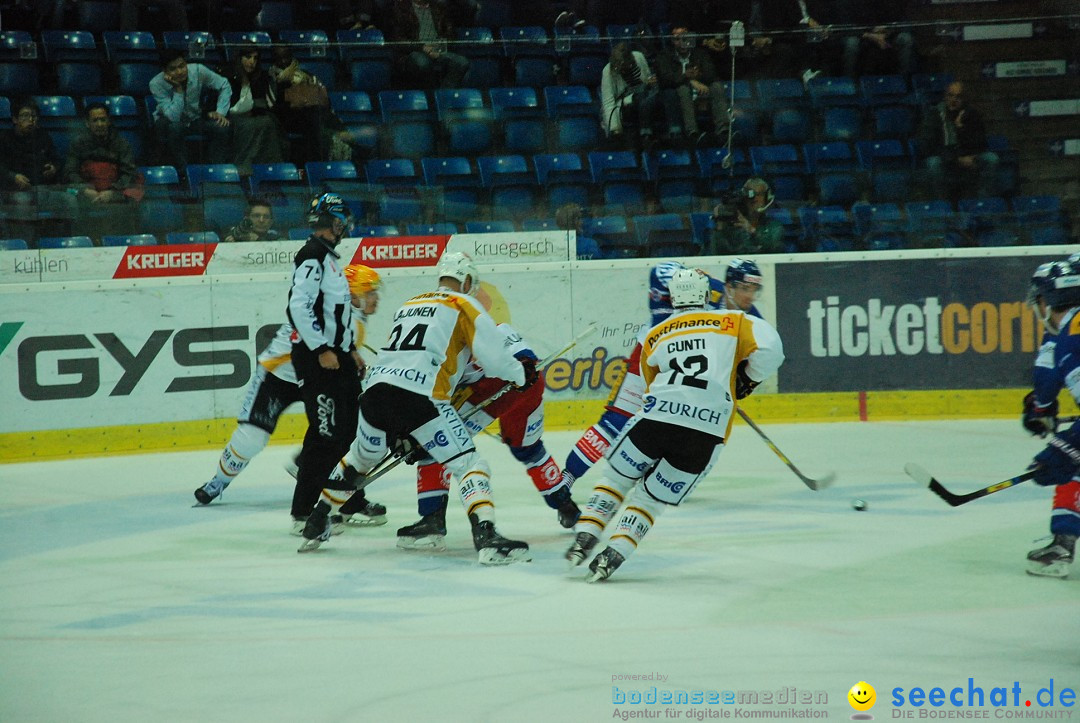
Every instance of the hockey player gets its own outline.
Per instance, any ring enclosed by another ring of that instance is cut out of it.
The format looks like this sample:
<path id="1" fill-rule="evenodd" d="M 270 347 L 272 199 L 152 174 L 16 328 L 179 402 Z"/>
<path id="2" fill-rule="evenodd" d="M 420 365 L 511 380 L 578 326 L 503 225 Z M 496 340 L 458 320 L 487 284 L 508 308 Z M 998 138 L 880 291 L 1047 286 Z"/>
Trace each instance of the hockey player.
<path id="1" fill-rule="evenodd" d="M 623 502 L 625 506 L 605 548 L 591 561 L 587 582 L 607 579 L 637 547 L 666 507 L 680 504 L 708 472 L 730 434 L 736 399 L 746 398 L 761 381 L 775 373 L 783 361 L 782 342 L 770 324 L 740 311 L 708 311 L 709 279 L 699 270 L 682 269 L 675 272 L 668 285 L 674 314 L 646 332 L 641 355 L 641 370 L 645 384 L 643 404 L 615 440 L 604 464 L 604 478 L 594 489 L 577 524 L 575 541 L 565 556 L 574 567 L 587 559 Z"/>
<path id="2" fill-rule="evenodd" d="M 289 406 L 302 399 L 291 359 L 292 345 L 299 336 L 288 322 L 281 325 L 267 346 L 258 355 L 256 368 L 239 413 L 237 426 L 222 453 L 213 478 L 194 492 L 197 502 L 202 505 L 211 504 L 229 485 L 267 445 L 282 415 Z M 362 341 L 365 323 L 369 315 L 375 312 L 378 304 L 380 281 L 378 273 L 366 266 L 355 264 L 346 267 L 344 271 L 348 284 L 352 308 L 358 318 L 357 327 L 358 343 Z M 294 521 L 294 531 L 298 534 L 306 518 L 306 513 Z"/>
<path id="3" fill-rule="evenodd" d="M 571 450 L 564 465 L 563 480 L 569 488 L 604 455 L 629 418 L 640 408 L 643 385 L 639 370 L 639 357 L 642 346 L 643 329 L 627 361 L 627 367 L 622 378 L 613 388 L 601 419 L 587 430 Z M 710 277 L 708 308 L 739 310 L 761 318 L 754 304 L 760 294 L 763 280 L 760 269 L 752 260 L 733 259 L 727 267 L 723 284 Z M 649 303 L 650 325 L 654 326 L 669 317 L 673 311 L 667 284 L 675 272 L 687 268 L 680 263 L 671 261 L 659 264 L 650 271 Z"/>
<path id="4" fill-rule="evenodd" d="M 534 362 L 516 359 L 504 345 L 504 338 L 482 306 L 468 294 L 478 287 L 478 274 L 470 258 L 462 253 L 447 253 L 438 263 L 439 289 L 410 299 L 395 313 L 388 339 L 368 374 L 367 386 L 361 398 L 359 421 L 350 459 L 356 460 L 358 473 L 365 474 L 390 454 L 427 455 L 444 465 L 458 481 L 458 492 L 471 523 L 473 539 L 481 564 L 503 564 L 530 559 L 528 544 L 504 538 L 495 530 L 489 466 L 477 453 L 471 437 L 449 399 L 471 356 L 491 375 L 512 382 L 521 389 L 531 386 L 539 378 Z M 321 499 L 314 509 L 302 534 L 305 539 L 299 551 L 313 550 L 329 537 L 333 503 Z"/>
<path id="5" fill-rule="evenodd" d="M 1035 389 L 1025 397 L 1022 422 L 1025 429 L 1041 438 L 1051 434 L 1049 446 L 1036 457 L 1032 465 L 1037 471 L 1034 482 L 1045 485 L 1056 485 L 1050 522 L 1051 542 L 1028 553 L 1028 574 L 1066 578 L 1075 553 L 1075 544 L 1080 531 L 1080 443 L 1080 421 L 1067 430 L 1057 434 L 1058 393 L 1066 386 L 1075 399 L 1080 400 L 1080 384 L 1076 370 L 1080 368 L 1080 318 L 1077 313 L 1080 302 L 1080 263 L 1069 261 L 1040 264 L 1032 278 L 1027 300 L 1034 308 L 1046 331 L 1036 359 L 1034 374 Z"/>
<path id="6" fill-rule="evenodd" d="M 484 371 L 473 363 L 461 382 L 465 385 L 455 397 L 460 399 L 458 411 L 470 433 L 475 436 L 488 427 L 497 418 L 499 422 L 501 438 L 508 446 L 512 455 L 526 467 L 527 473 L 549 507 L 556 510 L 560 524 L 566 528 L 572 528 L 580 513 L 570 494 L 569 488 L 562 482 L 559 467 L 542 443 L 544 378 L 541 370 L 536 383 L 526 389 L 510 389 L 477 412 L 479 406 L 499 393 L 506 384 L 503 380 L 484 376 Z M 422 520 L 398 530 L 398 547 L 405 549 L 430 548 L 440 550 L 445 549 L 445 512 L 448 500 L 450 477 L 444 465 L 431 460 L 417 464 L 418 511 Z M 510 349 L 518 359 L 535 364 L 538 360 L 534 352 L 526 346 L 522 338 L 505 323 L 497 327 L 505 336 Z"/>

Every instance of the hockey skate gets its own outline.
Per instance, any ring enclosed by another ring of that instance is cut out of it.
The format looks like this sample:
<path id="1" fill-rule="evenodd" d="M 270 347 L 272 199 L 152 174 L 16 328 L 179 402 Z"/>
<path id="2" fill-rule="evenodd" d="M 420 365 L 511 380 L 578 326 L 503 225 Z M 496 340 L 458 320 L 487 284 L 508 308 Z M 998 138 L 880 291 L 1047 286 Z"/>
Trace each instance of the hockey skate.
<path id="1" fill-rule="evenodd" d="M 301 537 L 304 528 L 306 524 L 307 518 L 299 516 L 292 516 L 292 525 L 290 534 L 294 536 Z"/>
<path id="2" fill-rule="evenodd" d="M 586 578 L 586 582 L 591 583 L 601 581 L 610 577 L 619 567 L 626 560 L 621 554 L 609 546 L 599 553 L 589 566 L 590 573 Z"/>
<path id="3" fill-rule="evenodd" d="M 336 515 L 332 515 L 331 519 L 332 525 L 340 531 L 349 526 L 378 526 L 386 524 L 386 506 L 366 500 L 363 490 L 359 490 L 344 504 Z"/>
<path id="4" fill-rule="evenodd" d="M 485 565 L 500 565 L 531 561 L 531 556 L 528 544 L 522 541 L 511 540 L 503 537 L 496 530 L 493 522 L 485 521 L 479 521 L 476 515 L 470 515 L 474 545 L 479 555 L 479 563 Z"/>
<path id="5" fill-rule="evenodd" d="M 320 501 L 309 516 L 302 531 L 303 541 L 298 549 L 300 553 L 314 551 L 324 542 L 328 540 L 331 534 L 331 525 L 329 516 L 330 505 L 324 501 Z"/>
<path id="6" fill-rule="evenodd" d="M 1051 542 L 1044 547 L 1033 550 L 1027 554 L 1028 565 L 1027 573 L 1032 575 L 1064 578 L 1068 576 L 1070 566 L 1073 560 L 1075 552 L 1076 535 L 1055 534 Z"/>
<path id="7" fill-rule="evenodd" d="M 194 495 L 199 505 L 207 505 L 221 494 L 228 485 L 215 479 L 208 482 L 194 491 Z"/>
<path id="8" fill-rule="evenodd" d="M 403 549 L 428 549 L 438 551 L 446 550 L 445 539 L 446 532 L 445 519 L 445 507 L 423 517 L 417 523 L 397 529 L 397 547 Z"/>
<path id="9" fill-rule="evenodd" d="M 578 566 L 588 558 L 598 541 L 598 537 L 586 532 L 579 532 L 574 542 L 565 554 L 565 557 L 572 567 Z"/>
<path id="10" fill-rule="evenodd" d="M 550 495 L 550 501 L 556 509 L 559 523 L 563 528 L 572 529 L 577 522 L 581 514 L 580 509 L 573 500 L 568 487 L 563 487 Z"/>

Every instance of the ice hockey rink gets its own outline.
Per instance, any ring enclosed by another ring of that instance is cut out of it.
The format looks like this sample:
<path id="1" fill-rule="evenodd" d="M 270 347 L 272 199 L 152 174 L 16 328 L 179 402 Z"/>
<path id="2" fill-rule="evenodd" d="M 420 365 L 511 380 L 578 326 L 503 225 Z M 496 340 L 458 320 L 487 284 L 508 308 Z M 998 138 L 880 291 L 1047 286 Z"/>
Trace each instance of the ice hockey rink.
<path id="1" fill-rule="evenodd" d="M 966 688 L 1022 687 L 1020 707 L 983 708 L 991 719 L 1006 711 L 1064 715 L 1074 708 L 1036 705 L 1038 688 L 1080 688 L 1080 580 L 1035 578 L 1024 574 L 1024 555 L 1046 535 L 1051 492 L 1028 483 L 954 509 L 903 475 L 904 462 L 919 462 L 955 491 L 969 491 L 1021 472 L 1042 443 L 1025 435 L 1017 420 L 761 425 L 779 447 L 810 477 L 836 471 L 836 484 L 816 493 L 806 488 L 750 429 L 740 425 L 709 478 L 685 504 L 661 517 L 638 551 L 607 583 L 584 584 L 582 567 L 569 573 L 562 557 L 572 538 L 543 504 L 518 463 L 491 437 L 478 441 L 493 468 L 499 530 L 533 545 L 534 562 L 495 569 L 477 565 L 464 513 L 452 498 L 447 552 L 426 554 L 395 549 L 395 529 L 416 519 L 412 470 L 403 466 L 369 489 L 369 497 L 389 506 L 387 526 L 347 531 L 313 554 L 296 554 L 297 538 L 287 535 L 292 481 L 281 468 L 291 447 L 271 446 L 214 505 L 193 509 L 192 490 L 210 477 L 217 450 L 0 465 L 0 721 L 601 721 L 654 712 L 654 718 L 781 717 L 787 710 L 836 719 L 851 718 L 847 690 L 864 680 L 877 690 L 877 720 L 928 710 L 891 705 L 892 689 L 964 687 L 964 705 L 933 710 L 968 710 Z M 668 692 L 767 691 L 791 705 L 633 704 L 633 697 Z M 577 435 L 549 432 L 547 444 L 560 462 Z M 598 477 L 592 473 L 574 489 L 580 503 Z M 854 498 L 867 500 L 866 512 L 852 510 Z"/>

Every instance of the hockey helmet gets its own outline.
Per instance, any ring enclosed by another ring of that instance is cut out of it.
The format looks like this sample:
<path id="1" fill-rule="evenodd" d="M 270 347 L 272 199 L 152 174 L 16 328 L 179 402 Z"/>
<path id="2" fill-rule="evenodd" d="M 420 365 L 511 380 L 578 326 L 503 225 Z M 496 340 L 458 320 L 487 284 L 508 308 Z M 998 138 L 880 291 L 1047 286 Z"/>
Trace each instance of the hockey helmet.
<path id="1" fill-rule="evenodd" d="M 668 285 L 672 306 L 677 309 L 682 308 L 694 307 L 705 308 L 710 292 L 709 277 L 699 270 L 686 268 L 675 271 Z"/>
<path id="2" fill-rule="evenodd" d="M 344 225 L 346 230 L 351 230 L 353 223 L 353 217 L 351 211 L 340 195 L 333 193 L 324 193 L 311 200 L 308 215 L 308 223 L 314 228 L 330 228 L 335 218 L 341 221 Z"/>
<path id="3" fill-rule="evenodd" d="M 1071 263 L 1067 261 L 1053 263 L 1047 274 L 1046 284 L 1042 291 L 1042 295 L 1048 306 L 1054 309 L 1070 308 L 1080 306 L 1080 263 Z"/>
<path id="4" fill-rule="evenodd" d="M 381 281 L 378 273 L 369 267 L 359 264 L 352 264 L 345 267 L 344 274 L 349 285 L 350 293 L 358 296 L 362 296 L 371 291 L 375 291 L 379 289 L 381 285 Z"/>
<path id="5" fill-rule="evenodd" d="M 725 284 L 742 284 L 740 283 L 753 284 L 759 286 L 763 285 L 763 277 L 760 269 L 754 261 L 750 260 L 735 258 L 730 261 L 725 272 Z"/>
<path id="6" fill-rule="evenodd" d="M 461 252 L 450 252 L 444 254 L 437 265 L 437 274 L 440 279 L 445 277 L 454 278 L 464 287 L 466 279 L 471 279 L 469 293 L 479 288 L 479 277 L 474 263 L 470 256 Z"/>

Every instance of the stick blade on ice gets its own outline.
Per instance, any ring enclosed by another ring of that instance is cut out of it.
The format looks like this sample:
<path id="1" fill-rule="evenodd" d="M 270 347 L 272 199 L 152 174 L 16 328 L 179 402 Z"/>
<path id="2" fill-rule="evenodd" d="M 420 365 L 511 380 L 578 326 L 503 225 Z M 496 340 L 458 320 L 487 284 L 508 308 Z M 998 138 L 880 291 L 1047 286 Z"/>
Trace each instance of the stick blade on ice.
<path id="1" fill-rule="evenodd" d="M 919 465 L 910 462 L 905 465 L 904 469 L 905 473 L 917 482 L 928 488 L 934 480 L 931 474 Z"/>

